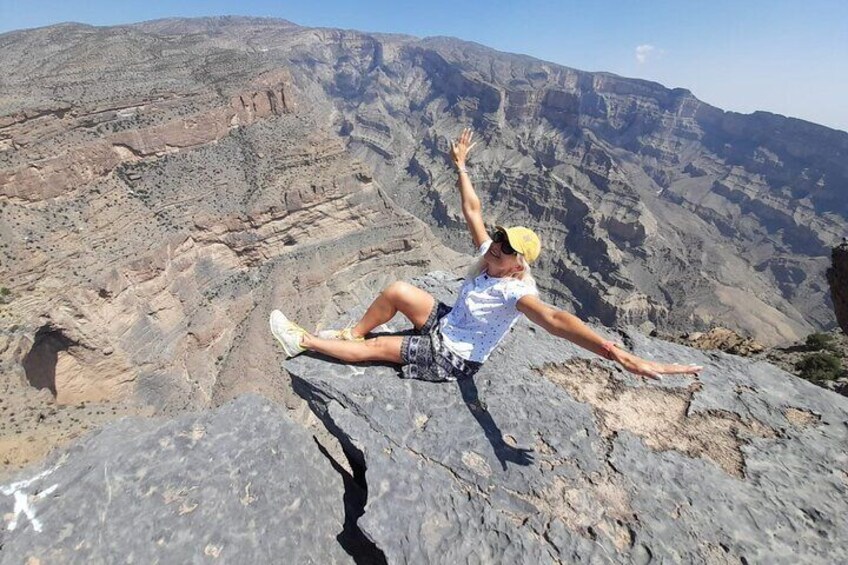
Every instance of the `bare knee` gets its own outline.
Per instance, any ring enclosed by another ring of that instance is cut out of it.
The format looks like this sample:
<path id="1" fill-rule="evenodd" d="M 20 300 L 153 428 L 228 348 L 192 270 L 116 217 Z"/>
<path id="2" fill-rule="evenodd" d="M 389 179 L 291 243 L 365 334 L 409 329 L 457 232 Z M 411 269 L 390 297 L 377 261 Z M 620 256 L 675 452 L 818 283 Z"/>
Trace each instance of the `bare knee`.
<path id="1" fill-rule="evenodd" d="M 395 281 L 386 287 L 381 293 L 394 304 L 402 303 L 409 301 L 416 288 L 412 285 L 403 281 Z"/>
<path id="2" fill-rule="evenodd" d="M 410 314 L 410 306 L 414 310 L 421 308 L 424 312 L 425 317 L 429 313 L 434 299 L 429 293 L 413 285 L 403 281 L 396 281 L 384 289 L 383 293 L 395 308 L 408 315 Z"/>
<path id="3" fill-rule="evenodd" d="M 415 327 L 421 327 L 426 321 L 435 303 L 435 299 L 427 292 L 411 284 L 402 281 L 398 281 L 391 284 L 383 291 L 383 295 L 391 304 L 394 308 L 402 313 L 412 322 Z"/>

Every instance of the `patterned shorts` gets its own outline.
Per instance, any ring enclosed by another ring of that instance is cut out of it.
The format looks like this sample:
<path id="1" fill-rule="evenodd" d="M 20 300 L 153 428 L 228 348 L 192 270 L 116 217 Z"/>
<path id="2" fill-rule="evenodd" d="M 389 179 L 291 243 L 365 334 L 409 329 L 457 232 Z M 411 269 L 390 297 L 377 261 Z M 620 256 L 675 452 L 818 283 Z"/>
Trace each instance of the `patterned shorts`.
<path id="1" fill-rule="evenodd" d="M 454 381 L 460 379 L 472 377 L 481 367 L 481 363 L 467 360 L 455 354 L 444 345 L 438 323 L 453 308 L 441 302 L 437 302 L 423 326 L 417 330 L 418 335 L 412 335 L 404 336 L 401 349 L 401 356 L 403 365 L 401 369 L 402 377 L 435 382 Z"/>

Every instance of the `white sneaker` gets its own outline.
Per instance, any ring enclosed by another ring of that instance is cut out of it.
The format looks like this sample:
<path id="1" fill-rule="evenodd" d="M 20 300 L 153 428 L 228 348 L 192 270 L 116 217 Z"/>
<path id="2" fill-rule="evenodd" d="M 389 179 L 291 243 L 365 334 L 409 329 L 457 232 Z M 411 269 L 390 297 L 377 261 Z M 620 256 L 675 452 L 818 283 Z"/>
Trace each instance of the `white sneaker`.
<path id="1" fill-rule="evenodd" d="M 274 336 L 281 344 L 288 358 L 294 357 L 306 350 L 301 344 L 302 337 L 308 332 L 301 327 L 287 319 L 281 311 L 277 310 L 273 310 L 270 316 L 270 325 L 271 331 Z"/>

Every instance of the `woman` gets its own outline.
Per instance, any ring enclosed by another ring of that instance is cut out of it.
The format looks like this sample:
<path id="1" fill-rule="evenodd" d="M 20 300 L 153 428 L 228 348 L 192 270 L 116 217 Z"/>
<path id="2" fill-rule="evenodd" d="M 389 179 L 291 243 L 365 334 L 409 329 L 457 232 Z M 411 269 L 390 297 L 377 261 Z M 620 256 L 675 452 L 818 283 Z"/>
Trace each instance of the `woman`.
<path id="1" fill-rule="evenodd" d="M 462 286 L 453 308 L 435 300 L 429 293 L 404 282 L 396 282 L 387 287 L 371 305 L 358 323 L 350 329 L 311 334 L 290 321 L 278 310 L 272 312 L 270 322 L 272 331 L 290 358 L 308 349 L 348 362 L 380 361 L 400 364 L 403 377 L 434 381 L 449 381 L 473 376 L 522 313 L 550 333 L 568 340 L 618 363 L 631 373 L 652 378 L 674 373 L 695 374 L 703 368 L 696 365 L 663 364 L 639 358 L 597 335 L 574 315 L 547 305 L 540 300 L 529 266 L 541 253 L 541 242 L 534 232 L 524 227 L 499 228 L 490 236 L 485 229 L 480 204 L 465 167 L 467 157 L 473 146 L 471 129 L 465 128 L 457 141 L 451 143 L 451 155 L 458 172 L 463 213 L 479 257 Z M 389 321 L 398 312 L 404 314 L 417 330 L 416 335 L 364 338 L 375 328 Z"/>

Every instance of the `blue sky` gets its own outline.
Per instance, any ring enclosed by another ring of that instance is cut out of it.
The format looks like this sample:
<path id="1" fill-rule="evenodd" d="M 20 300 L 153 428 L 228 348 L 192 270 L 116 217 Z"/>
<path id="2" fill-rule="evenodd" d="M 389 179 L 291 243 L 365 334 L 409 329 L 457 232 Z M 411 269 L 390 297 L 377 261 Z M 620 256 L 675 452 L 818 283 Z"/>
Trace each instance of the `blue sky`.
<path id="1" fill-rule="evenodd" d="M 419 36 L 445 35 L 475 41 L 502 51 L 522 53 L 583 70 L 604 71 L 657 81 L 669 87 L 686 87 L 700 99 L 721 108 L 748 113 L 759 109 L 794 116 L 848 132 L 848 0 L 828 0 L 596 1 L 536 0 L 512 1 L 397 1 L 373 0 L 347 1 L 315 0 L 281 1 L 138 1 L 134 0 L 44 1 L 0 0 L 0 32 L 72 21 L 101 25 L 135 22 L 163 17 L 237 14 L 280 17 L 305 26 L 337 27 L 369 31 L 404 33 Z"/>

